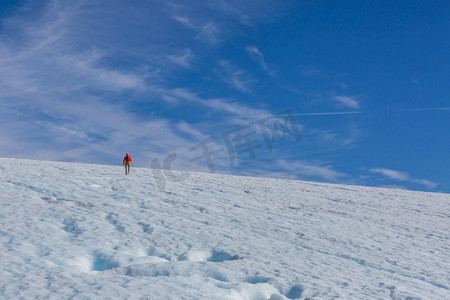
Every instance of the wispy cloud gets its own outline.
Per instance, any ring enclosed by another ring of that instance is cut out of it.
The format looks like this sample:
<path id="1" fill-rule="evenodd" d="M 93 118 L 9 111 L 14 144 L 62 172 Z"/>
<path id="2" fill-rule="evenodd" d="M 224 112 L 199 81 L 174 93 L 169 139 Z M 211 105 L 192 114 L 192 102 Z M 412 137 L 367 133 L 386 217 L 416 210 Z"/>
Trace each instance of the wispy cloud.
<path id="1" fill-rule="evenodd" d="M 61 5 L 50 0 L 46 5 L 32 11 L 38 16 L 14 16 L 4 21 L 3 34 L 0 38 L 2 43 L 0 59 L 0 103 L 5 110 L 0 111 L 0 124 L 4 131 L 0 136 L 2 147 L 0 154 L 7 156 L 11 153 L 23 157 L 43 159 L 71 160 L 112 162 L 119 153 L 125 152 L 130 145 L 134 145 L 137 155 L 144 157 L 173 150 L 189 144 L 189 140 L 185 138 L 173 124 L 161 118 L 151 117 L 144 118 L 130 109 L 130 105 L 136 97 L 144 97 L 149 94 L 151 86 L 146 81 L 153 75 L 152 83 L 159 82 L 158 74 L 148 71 L 149 67 L 142 64 L 113 64 L 111 58 L 114 54 L 106 47 L 101 48 L 93 45 L 105 43 L 116 43 L 103 36 L 98 37 L 93 27 L 90 32 L 85 32 L 84 23 L 78 23 L 81 18 L 87 23 L 92 22 L 92 16 L 87 17 L 82 7 Z M 171 64 L 176 63 L 186 66 L 193 55 L 187 51 L 167 59 Z M 144 53 L 147 64 L 161 65 L 161 60 L 153 53 L 144 52 L 134 55 L 140 58 Z M 12 31 L 18 38 L 11 43 L 7 34 Z M 110 26 L 107 20 L 103 20 L 105 26 Z"/>
<path id="2" fill-rule="evenodd" d="M 215 0 L 184 5 L 152 2 L 152 11 L 141 10 L 133 3 L 117 1 L 107 6 L 96 1 L 82 1 L 69 5 L 56 1 L 49 1 L 38 9 L 24 7 L 28 14 L 15 16 L 2 21 L 2 33 L 0 37 L 0 127 L 0 155 L 14 154 L 21 157 L 108 163 L 114 163 L 121 152 L 132 152 L 141 166 L 149 166 L 153 158 L 176 152 L 187 169 L 193 154 L 186 150 L 210 135 L 221 136 L 224 131 L 256 122 L 271 115 L 271 110 L 281 106 L 254 101 L 256 78 L 232 58 L 222 56 L 225 51 L 217 51 L 236 31 L 259 22 L 269 22 L 276 18 L 279 1 L 249 1 L 244 5 L 239 1 Z M 259 170 L 246 169 L 249 174 L 283 174 L 287 176 L 334 181 L 345 178 L 345 174 L 334 169 L 331 163 L 316 161 L 290 161 L 282 154 Z M 237 47 L 242 58 L 248 60 L 248 54 L 270 77 L 275 74 L 260 49 L 245 42 Z M 354 141 L 354 135 L 343 136 L 333 131 L 320 130 L 314 133 L 318 139 L 344 147 Z M 319 112 L 296 114 L 302 116 L 323 116 L 361 113 L 357 111 Z M 359 102 L 347 96 L 339 96 L 339 104 L 352 109 L 359 109 Z M 217 165 L 226 166 L 228 162 L 225 151 L 217 160 Z M 272 161 L 278 170 L 270 172 Z M 213 144 L 212 148 L 225 146 Z"/>
<path id="3" fill-rule="evenodd" d="M 223 98 L 202 98 L 196 93 L 187 89 L 179 88 L 174 89 L 161 89 L 157 91 L 165 98 L 167 98 L 178 103 L 188 101 L 194 104 L 212 109 L 212 112 L 217 113 L 216 117 L 201 115 L 200 120 L 205 120 L 217 118 L 224 118 L 228 124 L 239 124 L 253 122 L 271 115 L 270 111 L 263 109 L 251 107 L 235 102 L 229 101 L 229 99 Z"/>
<path id="4" fill-rule="evenodd" d="M 219 60 L 218 64 L 220 68 L 218 68 L 217 72 L 220 78 L 231 87 L 241 92 L 246 93 L 250 93 L 253 91 L 250 87 L 254 80 L 250 75 L 229 61 L 225 60 Z"/>
<path id="5" fill-rule="evenodd" d="M 171 18 L 175 20 L 186 28 L 196 32 L 198 39 L 211 45 L 216 45 L 229 36 L 234 35 L 242 26 L 251 27 L 261 23 L 269 23 L 285 15 L 289 10 L 293 3 L 273 0 L 254 0 L 243 2 L 236 0 L 218 0 L 190 2 L 187 5 L 185 1 L 177 1 L 173 0 L 164 2 Z"/>
<path id="6" fill-rule="evenodd" d="M 341 115 L 349 115 L 360 114 L 364 112 L 358 111 L 343 111 L 341 112 L 320 112 L 302 113 L 296 113 L 295 116 L 324 116 Z"/>
<path id="7" fill-rule="evenodd" d="M 327 147 L 331 149 L 340 149 L 349 148 L 355 145 L 360 138 L 361 134 L 359 128 L 355 126 L 348 126 L 344 128 L 339 130 L 316 130 L 316 135 L 319 142 L 321 148 Z"/>
<path id="8" fill-rule="evenodd" d="M 191 29 L 196 27 L 196 26 L 192 24 L 192 22 L 188 16 L 184 15 L 180 15 L 174 12 L 171 16 L 172 16 L 173 20 L 174 19 L 180 23 L 187 28 L 191 28 Z"/>
<path id="9" fill-rule="evenodd" d="M 309 178 L 317 178 L 330 181 L 335 181 L 343 177 L 347 174 L 334 170 L 329 163 L 317 162 L 295 161 L 291 161 L 279 160 L 277 165 L 290 172 L 298 175 L 298 177 Z"/>
<path id="10" fill-rule="evenodd" d="M 208 1 L 210 6 L 220 14 L 230 16 L 234 18 L 244 25 L 249 26 L 253 26 L 257 23 L 267 23 L 272 22 L 276 19 L 281 17 L 290 11 L 288 9 L 293 4 L 288 1 L 287 2 L 272 0 L 254 0 L 246 1 L 246 5 L 242 5 L 242 2 L 238 0 L 211 0 L 213 1 Z"/>
<path id="11" fill-rule="evenodd" d="M 373 168 L 369 170 L 371 173 L 380 174 L 391 179 L 398 181 L 405 182 L 409 182 L 418 184 L 423 185 L 427 187 L 432 189 L 436 187 L 437 183 L 424 179 L 416 179 L 411 177 L 408 173 L 390 169 L 380 168 Z"/>
<path id="12" fill-rule="evenodd" d="M 198 36 L 199 39 L 207 43 L 214 45 L 219 43 L 220 41 L 220 31 L 217 25 L 211 22 L 209 22 L 201 27 Z"/>
<path id="13" fill-rule="evenodd" d="M 107 67 L 103 62 L 107 56 L 105 52 L 93 47 L 86 50 L 74 49 L 66 38 L 73 16 L 73 11 L 50 5 L 46 14 L 47 18 L 40 20 L 37 27 L 32 21 L 10 22 L 14 30 L 23 37 L 23 45 L 4 47 L 0 63 L 0 73 L 5 75 L 0 85 L 2 86 L 0 94 L 14 90 L 14 95 L 18 97 L 23 94 L 32 92 L 36 98 L 39 94 L 53 95 L 87 88 L 92 89 L 123 91 L 128 90 L 143 90 L 145 86 L 145 76 L 136 72 L 122 70 Z"/>
<path id="14" fill-rule="evenodd" d="M 341 95 L 342 96 L 337 96 L 333 98 L 338 101 L 338 103 L 346 107 L 352 108 L 355 109 L 359 109 L 360 107 L 360 105 L 357 100 L 353 97 L 352 97 Z"/>
<path id="15" fill-rule="evenodd" d="M 172 2 L 165 2 L 169 10 L 170 17 L 175 20 L 186 28 L 196 33 L 196 38 L 201 41 L 208 44 L 212 45 L 216 45 L 220 43 L 221 39 L 221 30 L 218 24 L 212 21 L 214 18 L 210 17 L 215 13 L 214 10 L 208 9 L 207 8 L 205 12 L 205 6 L 202 10 L 206 13 L 204 14 L 199 14 L 195 11 L 195 7 L 197 7 L 198 3 L 191 5 L 187 6 L 180 4 L 176 4 Z"/>
<path id="16" fill-rule="evenodd" d="M 256 46 L 247 46 L 246 49 L 250 56 L 252 58 L 259 63 L 262 68 L 266 74 L 273 77 L 275 76 L 275 72 L 268 67 L 264 59 L 264 55 L 262 54 Z"/>
<path id="17" fill-rule="evenodd" d="M 392 179 L 400 181 L 405 181 L 410 180 L 410 176 L 407 173 L 389 169 L 379 168 L 374 168 L 369 170 L 373 173 L 375 173 L 380 174 Z"/>
<path id="18" fill-rule="evenodd" d="M 303 68 L 299 71 L 302 76 L 307 77 L 314 78 L 327 79 L 329 76 L 321 70 L 316 68 Z"/>
<path id="19" fill-rule="evenodd" d="M 185 68 L 191 68 L 192 66 L 192 61 L 194 57 L 193 53 L 192 53 L 191 49 L 185 49 L 177 53 L 172 55 L 168 55 L 169 60 L 178 65 Z"/>

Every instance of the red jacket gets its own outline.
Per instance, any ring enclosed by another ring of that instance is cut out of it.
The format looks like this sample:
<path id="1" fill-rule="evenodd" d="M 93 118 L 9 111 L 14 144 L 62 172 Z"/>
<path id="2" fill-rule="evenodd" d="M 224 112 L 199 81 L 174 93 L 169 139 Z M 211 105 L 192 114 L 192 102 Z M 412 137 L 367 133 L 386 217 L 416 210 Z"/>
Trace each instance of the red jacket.
<path id="1" fill-rule="evenodd" d="M 124 158 L 123 160 L 123 164 L 128 164 L 132 162 L 132 160 L 131 156 L 127 154 Z"/>

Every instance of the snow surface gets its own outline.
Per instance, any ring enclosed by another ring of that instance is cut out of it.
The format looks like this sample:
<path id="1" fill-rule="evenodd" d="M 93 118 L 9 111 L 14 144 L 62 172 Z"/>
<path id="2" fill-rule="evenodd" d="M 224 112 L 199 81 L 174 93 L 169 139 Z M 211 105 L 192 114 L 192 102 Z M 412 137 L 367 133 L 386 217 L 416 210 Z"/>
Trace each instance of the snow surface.
<path id="1" fill-rule="evenodd" d="M 15 299 L 245 299 L 450 299 L 450 195 L 399 190 L 211 174 L 193 173 L 183 182 L 168 182 L 165 191 L 158 191 L 152 170 L 132 168 L 131 175 L 125 177 L 123 167 L 9 159 L 0 159 L 0 251 L 0 298 Z"/>

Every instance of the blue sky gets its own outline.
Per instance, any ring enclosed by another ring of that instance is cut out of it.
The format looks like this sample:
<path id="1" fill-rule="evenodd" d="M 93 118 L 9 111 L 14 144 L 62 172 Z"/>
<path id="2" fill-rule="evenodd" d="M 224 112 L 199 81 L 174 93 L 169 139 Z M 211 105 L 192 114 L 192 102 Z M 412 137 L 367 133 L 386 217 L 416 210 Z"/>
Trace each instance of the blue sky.
<path id="1" fill-rule="evenodd" d="M 417 190 L 450 192 L 450 67 L 450 3 L 446 1 L 283 1 L 258 0 L 164 1 L 87 1 L 2 1 L 0 5 L 0 145 L 0 156 L 120 165 L 125 151 L 133 156 L 135 166 L 150 167 L 153 161 L 178 169 L 377 186 L 397 187 Z"/>

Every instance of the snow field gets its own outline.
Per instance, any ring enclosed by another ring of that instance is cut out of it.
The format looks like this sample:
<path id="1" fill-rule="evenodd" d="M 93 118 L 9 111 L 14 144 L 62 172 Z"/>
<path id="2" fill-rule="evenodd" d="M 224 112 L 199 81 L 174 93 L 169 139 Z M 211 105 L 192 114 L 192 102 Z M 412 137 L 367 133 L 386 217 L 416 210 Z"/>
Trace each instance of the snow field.
<path id="1" fill-rule="evenodd" d="M 0 198 L 0 245 L 2 254 L 0 260 L 0 297 L 10 299 L 26 298 L 65 299 L 250 299 L 450 299 L 450 237 L 450 196 L 446 194 L 428 193 L 283 180 L 194 173 L 182 183 L 167 182 L 165 191 L 158 191 L 151 170 L 132 168 L 131 175 L 125 177 L 122 167 L 9 159 L 0 159 L 0 180 L 2 187 Z"/>

